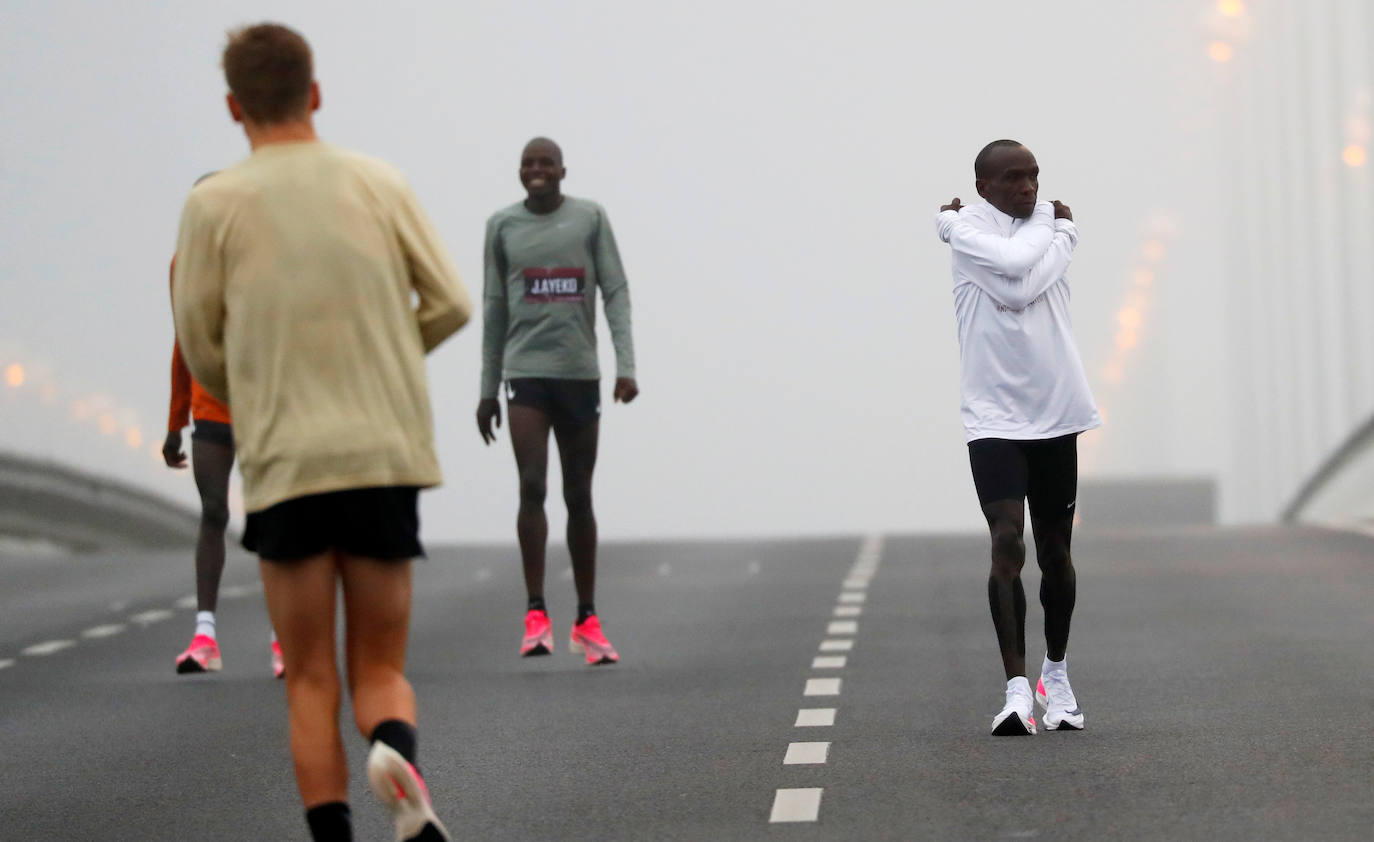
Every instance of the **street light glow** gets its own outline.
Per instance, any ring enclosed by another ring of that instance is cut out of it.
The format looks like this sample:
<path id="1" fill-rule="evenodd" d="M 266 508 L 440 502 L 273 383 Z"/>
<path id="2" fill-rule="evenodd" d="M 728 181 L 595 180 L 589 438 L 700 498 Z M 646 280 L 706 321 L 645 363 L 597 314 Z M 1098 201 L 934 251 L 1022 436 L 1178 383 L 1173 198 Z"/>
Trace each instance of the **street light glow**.
<path id="1" fill-rule="evenodd" d="M 1358 144 L 1350 144 L 1343 149 L 1342 159 L 1346 165 L 1352 168 L 1357 168 L 1361 167 L 1366 163 L 1367 157 L 1367 153 L 1364 147 Z"/>
<path id="2" fill-rule="evenodd" d="M 1230 44 L 1223 41 L 1214 41 L 1209 45 L 1208 54 L 1213 61 L 1219 63 L 1226 63 L 1233 57 L 1233 49 Z"/>
<path id="3" fill-rule="evenodd" d="M 18 363 L 13 363 L 5 369 L 5 379 L 7 384 L 12 388 L 18 388 L 24 384 L 26 378 L 23 366 Z"/>

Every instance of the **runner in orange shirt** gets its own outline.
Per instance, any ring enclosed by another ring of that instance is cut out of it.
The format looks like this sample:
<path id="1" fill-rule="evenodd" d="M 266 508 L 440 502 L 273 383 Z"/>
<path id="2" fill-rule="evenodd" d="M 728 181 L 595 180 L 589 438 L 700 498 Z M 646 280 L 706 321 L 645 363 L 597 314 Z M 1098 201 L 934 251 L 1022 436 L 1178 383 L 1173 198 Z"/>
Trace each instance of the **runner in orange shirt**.
<path id="1" fill-rule="evenodd" d="M 184 469 L 187 464 L 181 432 L 189 420 L 194 422 L 191 438 L 191 461 L 202 508 L 195 558 L 197 611 L 195 631 L 187 649 L 176 658 L 176 671 L 181 674 L 221 670 L 222 662 L 216 635 L 215 611 L 225 558 L 225 534 L 229 517 L 227 498 L 235 452 L 229 408 L 204 390 L 192 377 L 181 355 L 179 344 L 174 340 L 171 369 L 171 393 L 167 436 L 162 449 L 165 462 L 171 468 Z M 280 646 L 273 632 L 270 645 L 272 670 L 275 677 L 283 678 L 284 668 Z"/>

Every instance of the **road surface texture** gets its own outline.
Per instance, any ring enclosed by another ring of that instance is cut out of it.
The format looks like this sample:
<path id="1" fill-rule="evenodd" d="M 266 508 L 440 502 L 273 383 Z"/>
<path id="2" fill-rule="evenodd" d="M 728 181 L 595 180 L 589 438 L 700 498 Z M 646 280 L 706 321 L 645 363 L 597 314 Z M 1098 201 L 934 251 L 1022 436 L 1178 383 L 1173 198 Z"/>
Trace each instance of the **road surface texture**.
<path id="1" fill-rule="evenodd" d="M 553 657 L 517 658 L 524 602 L 517 555 L 511 547 L 444 547 L 418 566 L 409 673 L 420 699 L 420 764 L 442 816 L 458 840 L 603 840 L 1370 839 L 1374 824 L 1374 537 L 1305 528 L 1199 529 L 1080 530 L 1075 543 L 1079 596 L 1070 649 L 1070 675 L 1087 718 L 1085 732 L 994 739 L 986 731 L 1002 700 L 1003 683 L 985 596 L 987 538 L 978 535 L 853 537 L 764 542 L 611 544 L 603 547 L 598 605 L 606 631 L 623 656 L 618 666 L 588 668 L 565 647 L 575 601 L 563 551 L 551 551 L 548 596 L 558 636 Z M 0 559 L 0 840 L 292 840 L 308 838 L 291 772 L 282 684 L 269 678 L 267 623 L 254 561 L 231 553 L 218 620 L 225 670 L 208 676 L 177 676 L 172 662 L 193 631 L 192 566 L 188 551 Z M 365 744 L 348 725 L 357 839 L 390 840 L 389 823 L 364 787 Z M 1031 681 L 1044 651 L 1033 561 L 1027 572 Z"/>

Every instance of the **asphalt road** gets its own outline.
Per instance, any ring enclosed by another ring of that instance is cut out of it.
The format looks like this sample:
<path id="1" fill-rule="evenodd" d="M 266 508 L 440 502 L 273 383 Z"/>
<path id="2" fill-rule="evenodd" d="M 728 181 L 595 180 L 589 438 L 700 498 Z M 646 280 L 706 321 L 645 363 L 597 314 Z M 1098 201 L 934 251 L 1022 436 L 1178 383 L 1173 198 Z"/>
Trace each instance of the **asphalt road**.
<path id="1" fill-rule="evenodd" d="M 979 536 L 889 536 L 863 553 L 861 538 L 740 543 L 615 544 L 604 547 L 598 608 L 623 663 L 590 669 L 565 649 L 574 600 L 563 553 L 552 552 L 548 595 L 559 639 L 552 658 L 518 659 L 523 596 L 513 547 L 440 548 L 418 567 L 410 671 L 421 704 L 420 761 L 441 815 L 457 838 L 475 840 L 1370 839 L 1374 821 L 1374 538 L 1305 528 L 1079 532 L 1075 545 L 1080 594 L 1070 649 L 1070 674 L 1087 719 L 1087 731 L 1015 739 L 989 737 L 987 728 L 1002 699 L 1002 678 L 985 600 L 985 539 Z M 307 838 L 287 752 L 282 685 L 268 676 L 266 619 L 252 561 L 232 555 L 218 620 L 225 670 L 213 676 L 177 676 L 172 661 L 191 635 L 189 553 L 33 559 L 0 555 L 0 840 L 290 840 Z M 364 788 L 362 739 L 349 732 L 356 838 L 389 840 L 389 824 Z M 1039 606 L 1030 610 L 1028 662 L 1043 655 Z M 833 726 L 796 727 L 801 710 L 834 710 Z M 803 695 L 829 687 L 813 679 L 839 679 L 838 695 Z M 1026 590 L 1034 602 L 1039 574 L 1029 573 Z"/>

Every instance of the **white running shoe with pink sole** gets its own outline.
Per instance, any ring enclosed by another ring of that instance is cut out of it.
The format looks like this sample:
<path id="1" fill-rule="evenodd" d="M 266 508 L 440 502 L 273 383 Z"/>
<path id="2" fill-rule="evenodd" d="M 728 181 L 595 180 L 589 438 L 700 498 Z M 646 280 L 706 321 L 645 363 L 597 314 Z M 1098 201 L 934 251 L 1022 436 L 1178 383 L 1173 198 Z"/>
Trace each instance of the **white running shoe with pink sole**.
<path id="1" fill-rule="evenodd" d="M 379 740 L 372 745 L 367 762 L 367 774 L 372 791 L 394 817 L 397 842 L 451 842 L 451 838 L 433 810 L 427 788 L 417 770 L 397 751 Z"/>

